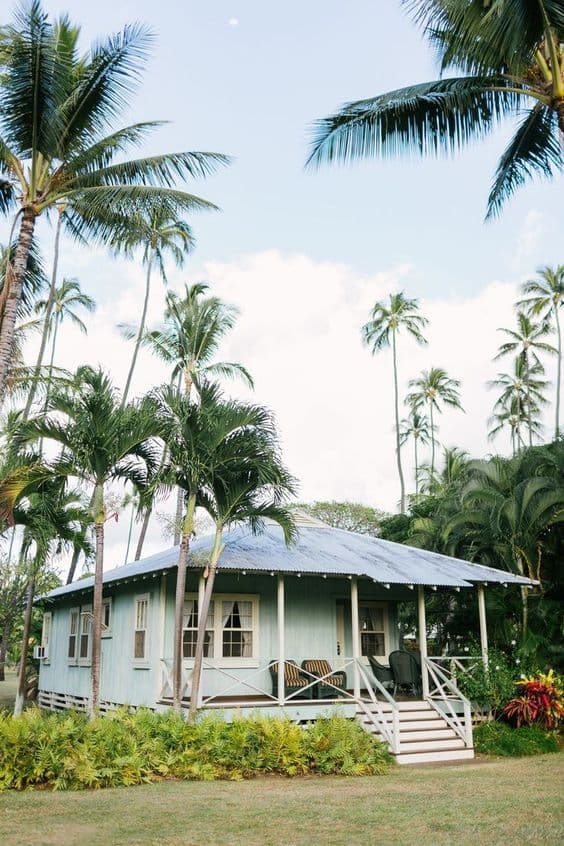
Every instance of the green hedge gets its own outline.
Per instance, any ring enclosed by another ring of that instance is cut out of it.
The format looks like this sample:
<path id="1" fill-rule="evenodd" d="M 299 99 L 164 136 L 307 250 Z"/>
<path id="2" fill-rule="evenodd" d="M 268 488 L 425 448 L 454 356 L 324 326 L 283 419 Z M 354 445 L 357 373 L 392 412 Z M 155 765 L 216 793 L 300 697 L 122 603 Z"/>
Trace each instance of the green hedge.
<path id="1" fill-rule="evenodd" d="M 534 755 L 555 752 L 559 751 L 558 738 L 554 732 L 548 732 L 537 726 L 524 726 L 520 728 L 514 728 L 503 722 L 492 721 L 474 729 L 474 745 L 477 752 L 492 756 L 515 757 Z"/>
<path id="2" fill-rule="evenodd" d="M 335 715 L 318 719 L 305 729 L 287 719 L 260 717 L 238 718 L 229 723 L 218 716 L 205 716 L 191 726 L 172 713 L 156 714 L 146 709 L 131 713 L 124 709 L 92 721 L 75 712 L 49 714 L 33 708 L 18 717 L 0 716 L 0 789 L 20 789 L 41 784 L 59 790 L 124 786 L 166 778 L 211 780 L 249 778 L 262 773 L 275 773 L 292 776 L 310 773 L 351 775 L 383 774 L 392 760 L 385 745 L 375 740 L 354 721 Z"/>

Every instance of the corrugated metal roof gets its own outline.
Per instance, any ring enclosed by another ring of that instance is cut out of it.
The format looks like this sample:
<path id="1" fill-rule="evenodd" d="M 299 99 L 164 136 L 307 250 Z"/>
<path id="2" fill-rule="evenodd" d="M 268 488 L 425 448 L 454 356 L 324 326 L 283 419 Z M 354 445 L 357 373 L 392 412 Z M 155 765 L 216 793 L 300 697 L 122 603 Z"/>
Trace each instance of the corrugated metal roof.
<path id="1" fill-rule="evenodd" d="M 263 534 L 253 535 L 246 527 L 233 527 L 224 534 L 224 549 L 219 564 L 219 570 L 312 574 L 339 576 L 359 576 L 384 584 L 440 586 L 445 587 L 470 587 L 477 582 L 526 584 L 530 585 L 535 583 L 510 573 L 416 548 L 330 527 L 314 526 L 301 526 L 298 542 L 290 547 L 285 546 L 281 529 L 275 525 L 267 525 Z M 175 567 L 178 556 L 178 546 L 144 559 L 104 572 L 104 583 L 109 584 L 145 576 Z M 189 566 L 195 568 L 203 566 L 211 549 L 213 536 L 196 538 L 191 544 Z M 93 585 L 93 578 L 87 578 L 53 590 L 41 599 L 55 599 L 77 591 L 91 589 Z"/>

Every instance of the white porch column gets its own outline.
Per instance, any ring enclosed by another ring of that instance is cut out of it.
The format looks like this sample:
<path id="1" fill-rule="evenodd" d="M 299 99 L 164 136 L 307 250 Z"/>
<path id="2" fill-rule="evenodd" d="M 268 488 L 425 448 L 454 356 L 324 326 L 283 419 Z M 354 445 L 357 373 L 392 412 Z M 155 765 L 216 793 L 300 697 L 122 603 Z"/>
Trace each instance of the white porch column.
<path id="1" fill-rule="evenodd" d="M 279 573 L 277 581 L 277 617 L 278 639 L 278 674 L 277 683 L 278 687 L 277 692 L 279 705 L 283 707 L 285 698 L 285 589 L 284 576 Z"/>
<path id="2" fill-rule="evenodd" d="M 478 609 L 479 613 L 480 638 L 482 659 L 485 671 L 487 670 L 489 661 L 488 652 L 488 639 L 486 613 L 485 592 L 483 584 L 479 584 L 477 588 Z"/>
<path id="3" fill-rule="evenodd" d="M 424 700 L 429 694 L 429 684 L 428 673 L 425 661 L 427 657 L 427 645 L 426 622 L 425 601 L 424 586 L 418 585 L 418 617 L 419 639 L 419 645 L 421 658 L 422 672 L 422 693 Z"/>
<path id="4" fill-rule="evenodd" d="M 353 665 L 353 691 L 356 698 L 360 698 L 360 676 L 358 662 L 361 658 L 360 627 L 358 597 L 358 587 L 357 578 L 353 577 L 351 581 L 351 612 L 352 634 L 352 649 L 354 662 Z"/>
<path id="5" fill-rule="evenodd" d="M 203 606 L 204 597 L 206 585 L 206 581 L 202 573 L 199 578 L 198 587 L 198 621 L 199 617 L 200 611 Z M 201 708 L 203 701 L 203 690 L 204 686 L 203 682 L 204 678 L 204 671 L 205 667 L 202 663 L 202 671 L 198 693 L 198 701 L 197 705 L 198 709 Z"/>

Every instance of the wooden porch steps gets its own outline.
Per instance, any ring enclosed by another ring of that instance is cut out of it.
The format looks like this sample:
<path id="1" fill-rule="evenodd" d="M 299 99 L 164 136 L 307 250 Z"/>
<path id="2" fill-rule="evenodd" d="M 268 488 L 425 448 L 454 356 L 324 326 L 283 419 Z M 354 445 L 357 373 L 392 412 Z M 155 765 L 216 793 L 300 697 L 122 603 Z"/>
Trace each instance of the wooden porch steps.
<path id="1" fill-rule="evenodd" d="M 466 745 L 465 741 L 447 723 L 427 701 L 398 702 L 399 730 L 400 739 L 399 752 L 395 753 L 395 759 L 400 764 L 411 764 L 472 759 L 475 751 Z M 381 738 L 376 716 L 377 710 L 370 701 L 357 706 L 357 719 L 365 730 Z M 387 723 L 392 726 L 392 706 L 388 703 L 381 703 L 381 711 Z"/>

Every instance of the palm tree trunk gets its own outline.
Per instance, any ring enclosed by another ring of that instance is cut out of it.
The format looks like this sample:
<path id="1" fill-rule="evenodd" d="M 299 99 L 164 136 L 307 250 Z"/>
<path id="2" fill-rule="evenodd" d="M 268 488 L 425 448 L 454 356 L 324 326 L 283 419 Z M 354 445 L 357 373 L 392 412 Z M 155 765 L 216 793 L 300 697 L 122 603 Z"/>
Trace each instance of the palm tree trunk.
<path id="1" fill-rule="evenodd" d="M 528 354 L 525 350 L 525 368 L 527 391 L 527 414 L 529 434 L 529 446 L 532 447 L 533 443 L 532 420 L 532 412 L 531 399 L 529 379 L 529 363 Z"/>
<path id="2" fill-rule="evenodd" d="M 135 505 L 132 501 L 131 506 L 131 512 L 129 524 L 127 543 L 126 550 L 124 558 L 124 565 L 127 564 L 131 544 L 133 524 L 135 512 Z"/>
<path id="3" fill-rule="evenodd" d="M 183 624 L 186 580 L 186 572 L 190 539 L 193 528 L 196 503 L 196 494 L 190 494 L 184 519 L 178 560 L 175 605 L 175 617 L 173 659 L 173 709 L 181 715 L 182 688 Z"/>
<path id="4" fill-rule="evenodd" d="M 434 477 L 435 455 L 435 437 L 434 430 L 433 407 L 432 401 L 429 406 L 430 412 L 431 441 L 431 483 Z"/>
<path id="5" fill-rule="evenodd" d="M 396 443 L 396 455 L 397 465 L 400 482 L 400 509 L 401 513 L 405 513 L 405 483 L 402 466 L 401 459 L 400 426 L 399 415 L 399 399 L 398 382 L 397 361 L 396 338 L 396 333 L 393 329 L 392 334 L 393 368 L 394 380 L 395 425 Z"/>
<path id="6" fill-rule="evenodd" d="M 40 347 L 37 358 L 31 385 L 27 398 L 23 416 L 24 420 L 28 419 L 33 401 L 36 393 L 43 360 L 45 353 L 49 331 L 50 320 L 54 304 L 56 290 L 58 271 L 60 237 L 62 226 L 62 211 L 59 210 L 59 215 L 57 223 L 54 245 L 54 251 L 52 272 L 48 297 L 46 306 Z"/>
<path id="7" fill-rule="evenodd" d="M 13 619 L 9 617 L 5 617 L 3 622 L 2 635 L 0 642 L 0 681 L 5 681 L 5 667 L 9 641 L 10 636 L 13 623 Z"/>
<path id="8" fill-rule="evenodd" d="M 176 510 L 174 524 L 174 546 L 178 546 L 180 542 L 182 522 L 182 517 L 184 510 L 184 493 L 180 486 L 177 490 L 177 495 Z M 193 384 L 193 373 L 195 365 L 191 359 L 188 363 L 184 371 L 184 376 L 185 394 L 190 400 Z M 178 385 L 178 390 L 180 390 L 180 379 Z"/>
<path id="9" fill-rule="evenodd" d="M 93 604 L 92 644 L 91 665 L 91 697 L 89 705 L 89 715 L 92 720 L 97 716 L 99 709 L 100 693 L 102 607 L 104 546 L 104 483 L 98 482 L 95 489 L 94 505 L 95 523 L 95 566 Z"/>
<path id="10" fill-rule="evenodd" d="M 414 449 L 415 471 L 415 490 L 417 495 L 419 491 L 418 468 L 418 438 L 414 436 Z"/>
<path id="11" fill-rule="evenodd" d="M 70 584 L 73 581 L 81 551 L 80 547 L 75 545 L 73 551 L 73 555 L 69 566 L 69 570 L 67 575 L 66 584 Z"/>
<path id="12" fill-rule="evenodd" d="M 528 586 L 522 586 L 521 589 L 522 622 L 522 639 L 524 643 L 528 632 Z"/>
<path id="13" fill-rule="evenodd" d="M 216 527 L 214 542 L 212 550 L 201 608 L 198 608 L 198 629 L 191 686 L 190 697 L 189 720 L 193 721 L 197 713 L 205 642 L 207 620 L 214 584 L 218 561 L 222 550 L 222 527 L 219 523 Z"/>
<path id="14" fill-rule="evenodd" d="M 145 511 L 139 536 L 135 554 L 134 560 L 137 561 L 141 558 L 142 551 L 146 536 L 152 512 L 151 505 Z"/>
<path id="15" fill-rule="evenodd" d="M 556 304 L 554 309 L 555 311 L 555 319 L 557 331 L 557 369 L 556 392 L 556 409 L 555 432 L 555 439 L 558 439 L 560 432 L 560 413 L 561 381 L 562 359 L 562 346 L 561 329 L 559 315 L 559 304 Z"/>
<path id="16" fill-rule="evenodd" d="M 144 302 L 133 354 L 122 398 L 122 406 L 125 405 L 130 388 L 132 379 L 144 333 L 149 301 L 152 265 L 153 261 L 154 251 L 151 247 L 148 259 Z"/>
<path id="17" fill-rule="evenodd" d="M 29 644 L 35 587 L 35 573 L 33 573 L 29 581 L 25 608 L 20 660 L 18 672 L 16 697 L 14 708 L 14 716 L 18 716 L 22 713 L 25 701 L 26 684 L 27 657 Z"/>
<path id="18" fill-rule="evenodd" d="M 36 216 L 32 208 L 26 207 L 23 212 L 21 225 L 14 260 L 6 277 L 7 290 L 4 308 L 1 316 L 0 335 L 0 405 L 4 399 L 13 349 L 14 335 L 18 311 L 21 301 L 25 274 L 35 226 Z"/>

